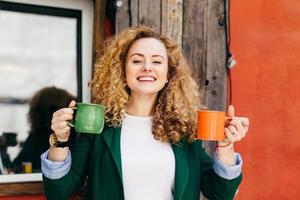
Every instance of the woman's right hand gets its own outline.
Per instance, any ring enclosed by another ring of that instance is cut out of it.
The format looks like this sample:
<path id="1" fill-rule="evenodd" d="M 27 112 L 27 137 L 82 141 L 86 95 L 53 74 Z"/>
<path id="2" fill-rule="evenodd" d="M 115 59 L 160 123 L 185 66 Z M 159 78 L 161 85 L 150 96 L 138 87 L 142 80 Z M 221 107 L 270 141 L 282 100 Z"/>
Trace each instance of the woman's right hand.
<path id="1" fill-rule="evenodd" d="M 51 124 L 51 128 L 59 141 L 63 142 L 68 141 L 70 134 L 70 127 L 67 122 L 68 121 L 73 119 L 73 114 L 74 112 L 72 108 L 70 107 L 75 107 L 76 103 L 73 99 L 68 106 L 68 108 L 64 108 L 60 109 L 53 113 Z"/>

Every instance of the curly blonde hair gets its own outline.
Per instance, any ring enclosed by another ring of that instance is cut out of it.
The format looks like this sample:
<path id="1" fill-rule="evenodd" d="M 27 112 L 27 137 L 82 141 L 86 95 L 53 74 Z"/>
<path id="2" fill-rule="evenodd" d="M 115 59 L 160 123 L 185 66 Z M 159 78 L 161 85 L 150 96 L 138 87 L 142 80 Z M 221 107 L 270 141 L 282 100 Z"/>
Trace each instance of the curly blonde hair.
<path id="1" fill-rule="evenodd" d="M 125 68 L 126 56 L 132 44 L 137 40 L 141 38 L 154 38 L 162 42 L 166 47 L 168 58 L 168 82 L 158 95 L 157 104 L 155 108 L 155 113 L 153 117 L 153 127 L 152 127 L 154 138 L 163 142 L 177 143 L 183 141 L 191 142 L 195 139 L 197 122 L 197 111 L 201 106 L 199 88 L 196 82 L 192 77 L 191 70 L 186 61 L 181 49 L 175 41 L 169 38 L 163 36 L 155 32 L 151 27 L 145 26 L 137 26 L 128 28 L 105 43 L 103 55 L 96 61 L 94 74 L 91 82 L 93 102 L 105 105 L 106 109 L 105 119 L 108 124 L 115 127 L 120 126 L 123 117 L 130 100 L 130 96 L 129 89 L 126 83 L 125 74 Z"/>

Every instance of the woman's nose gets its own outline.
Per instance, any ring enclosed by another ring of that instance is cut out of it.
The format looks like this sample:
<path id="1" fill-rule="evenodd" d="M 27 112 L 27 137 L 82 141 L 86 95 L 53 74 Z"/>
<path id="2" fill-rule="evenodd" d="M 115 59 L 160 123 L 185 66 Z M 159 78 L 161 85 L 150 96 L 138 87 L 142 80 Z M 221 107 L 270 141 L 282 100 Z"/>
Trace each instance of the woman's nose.
<path id="1" fill-rule="evenodd" d="M 145 64 L 143 67 L 143 71 L 151 71 L 151 66 L 149 64 Z"/>

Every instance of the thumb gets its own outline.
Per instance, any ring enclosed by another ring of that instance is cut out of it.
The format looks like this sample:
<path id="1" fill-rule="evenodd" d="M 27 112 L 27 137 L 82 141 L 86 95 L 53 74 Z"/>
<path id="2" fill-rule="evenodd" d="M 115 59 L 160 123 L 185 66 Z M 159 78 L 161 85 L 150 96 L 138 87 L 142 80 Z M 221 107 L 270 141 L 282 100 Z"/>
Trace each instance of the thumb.
<path id="1" fill-rule="evenodd" d="M 69 103 L 68 107 L 75 107 L 76 106 L 76 102 L 77 101 L 73 100 Z"/>
<path id="2" fill-rule="evenodd" d="M 233 105 L 231 105 L 228 107 L 227 114 L 229 117 L 234 117 L 235 115 L 235 110 Z"/>

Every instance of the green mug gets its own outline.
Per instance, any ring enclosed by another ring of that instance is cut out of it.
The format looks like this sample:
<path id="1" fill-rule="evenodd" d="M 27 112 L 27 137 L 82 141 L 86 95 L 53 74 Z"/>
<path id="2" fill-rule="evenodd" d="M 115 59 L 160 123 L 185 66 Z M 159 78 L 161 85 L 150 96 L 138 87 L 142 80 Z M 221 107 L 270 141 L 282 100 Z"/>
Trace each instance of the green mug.
<path id="1" fill-rule="evenodd" d="M 76 110 L 76 111 L 74 123 L 68 122 L 68 126 L 74 127 L 76 132 L 85 133 L 100 134 L 102 131 L 104 126 L 105 118 L 105 108 L 104 106 L 99 104 L 85 103 L 76 103 L 76 107 L 71 108 Z"/>

